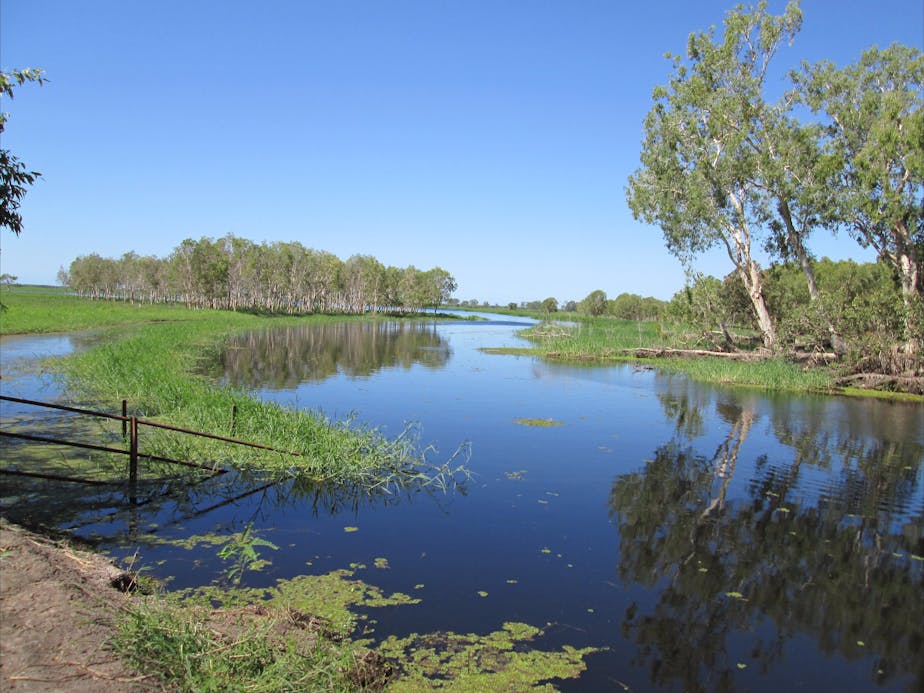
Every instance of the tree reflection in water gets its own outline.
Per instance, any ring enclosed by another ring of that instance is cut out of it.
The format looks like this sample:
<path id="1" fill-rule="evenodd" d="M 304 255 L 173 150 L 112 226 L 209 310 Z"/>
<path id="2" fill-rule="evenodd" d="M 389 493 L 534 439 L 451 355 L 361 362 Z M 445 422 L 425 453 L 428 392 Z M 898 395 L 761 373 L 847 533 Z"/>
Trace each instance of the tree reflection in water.
<path id="1" fill-rule="evenodd" d="M 340 373 L 353 377 L 366 377 L 384 368 L 401 367 L 406 369 L 416 364 L 431 368 L 442 368 L 450 358 L 449 344 L 437 333 L 437 323 L 392 320 L 364 322 L 348 321 L 255 331 L 233 338 L 226 344 L 214 363 L 207 368 L 207 374 L 216 378 L 223 378 L 232 385 L 252 389 L 266 387 L 277 389 L 292 388 L 303 382 L 320 381 Z"/>
<path id="2" fill-rule="evenodd" d="M 674 439 L 658 447 L 643 471 L 616 478 L 609 497 L 610 514 L 620 533 L 618 574 L 621 581 L 659 589 L 656 604 L 648 610 L 632 604 L 621 623 L 624 635 L 638 644 L 637 662 L 646 668 L 654 685 L 679 684 L 687 691 L 732 690 L 735 669 L 754 665 L 766 673 L 790 653 L 786 643 L 797 635 L 813 637 L 822 653 L 852 660 L 874 656 L 871 683 L 899 682 L 909 676 L 924 684 L 924 569 L 924 507 L 920 489 L 921 443 L 906 436 L 921 415 L 918 407 L 895 408 L 886 422 L 818 415 L 825 410 L 807 411 L 803 402 L 779 399 L 770 410 L 771 428 L 778 441 L 792 452 L 792 459 L 771 461 L 766 454 L 755 459 L 753 478 L 730 498 L 728 491 L 749 433 L 757 418 L 756 402 L 743 395 L 716 405 L 716 413 L 728 432 L 711 456 L 698 453 L 695 443 L 703 430 L 702 408 L 708 405 L 694 393 L 661 397 L 665 410 L 676 423 Z M 810 468 L 838 469 L 819 485 L 799 479 Z"/>

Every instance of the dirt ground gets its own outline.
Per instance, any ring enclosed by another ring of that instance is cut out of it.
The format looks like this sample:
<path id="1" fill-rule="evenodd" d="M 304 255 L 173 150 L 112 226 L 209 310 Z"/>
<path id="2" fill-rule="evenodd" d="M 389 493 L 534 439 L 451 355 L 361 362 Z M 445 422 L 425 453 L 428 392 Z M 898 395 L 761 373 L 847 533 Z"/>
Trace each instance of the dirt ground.
<path id="1" fill-rule="evenodd" d="M 115 616 L 131 597 L 112 586 L 122 572 L 102 556 L 78 550 L 27 531 L 0 519 L 0 691 L 30 691 L 99 692 L 160 689 L 153 681 L 130 670 L 106 645 L 112 635 Z"/>

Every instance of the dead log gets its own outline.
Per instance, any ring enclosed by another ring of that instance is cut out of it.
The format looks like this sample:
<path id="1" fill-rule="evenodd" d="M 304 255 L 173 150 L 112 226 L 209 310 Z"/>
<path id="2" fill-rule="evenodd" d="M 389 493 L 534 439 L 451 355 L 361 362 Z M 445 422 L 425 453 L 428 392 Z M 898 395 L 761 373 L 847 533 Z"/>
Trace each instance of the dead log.
<path id="1" fill-rule="evenodd" d="M 764 360 L 769 356 L 764 352 L 728 352 L 697 349 L 651 348 L 623 349 L 621 353 L 633 355 L 637 358 L 683 358 L 712 357 L 749 362 Z"/>
<path id="2" fill-rule="evenodd" d="M 918 376 L 900 376 L 877 373 L 861 373 L 839 378 L 836 382 L 838 386 L 857 387 L 867 389 L 909 393 L 911 394 L 924 395 L 924 377 Z"/>

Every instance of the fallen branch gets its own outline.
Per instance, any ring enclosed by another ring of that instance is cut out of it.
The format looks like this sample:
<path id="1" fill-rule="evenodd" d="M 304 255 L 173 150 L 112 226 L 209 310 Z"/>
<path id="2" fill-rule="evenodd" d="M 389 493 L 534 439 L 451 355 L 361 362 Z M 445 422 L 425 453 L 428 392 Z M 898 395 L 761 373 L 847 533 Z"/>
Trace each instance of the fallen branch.
<path id="1" fill-rule="evenodd" d="M 764 360 L 769 356 L 763 352 L 729 352 L 694 349 L 652 348 L 623 349 L 621 353 L 633 355 L 637 358 L 684 358 L 711 357 L 750 362 Z"/>
<path id="2" fill-rule="evenodd" d="M 924 377 L 918 376 L 900 376 L 875 373 L 861 373 L 840 378 L 836 381 L 837 385 L 844 386 L 861 387 L 867 389 L 881 390 L 897 392 L 903 392 L 920 395 L 924 395 Z"/>

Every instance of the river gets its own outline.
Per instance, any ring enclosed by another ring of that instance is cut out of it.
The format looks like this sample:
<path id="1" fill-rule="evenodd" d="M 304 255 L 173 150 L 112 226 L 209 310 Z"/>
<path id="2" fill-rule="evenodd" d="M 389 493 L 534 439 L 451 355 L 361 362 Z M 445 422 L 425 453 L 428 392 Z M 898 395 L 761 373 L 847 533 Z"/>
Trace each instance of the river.
<path id="1" fill-rule="evenodd" d="M 37 491 L 4 483 L 3 513 L 58 511 L 58 524 L 119 557 L 138 551 L 145 565 L 176 588 L 210 583 L 223 568 L 212 550 L 189 551 L 167 539 L 252 528 L 280 548 L 265 555 L 270 564 L 245 576 L 250 586 L 362 564 L 364 579 L 388 592 L 413 593 L 422 603 L 378 610 L 372 638 L 440 630 L 486 634 L 513 620 L 546 629 L 536 647 L 597 647 L 580 679 L 554 682 L 561 690 L 843 690 L 921 691 L 924 676 L 924 405 L 715 387 L 635 366 L 579 366 L 484 352 L 482 348 L 520 346 L 525 319 L 489 316 L 482 322 L 351 322 L 250 333 L 235 340 L 206 372 L 217 381 L 248 389 L 257 397 L 377 427 L 388 437 L 412 429 L 433 462 L 466 458 L 473 477 L 462 488 L 372 499 L 342 491 L 294 492 L 283 485 L 253 492 L 252 479 L 218 477 L 139 509 L 122 510 L 112 495 L 68 486 L 67 504 L 35 499 Z M 4 394 L 48 399 L 56 384 L 41 372 L 17 372 L 17 359 L 79 347 L 81 340 L 53 337 L 4 342 Z M 5 425 L 22 414 L 6 402 L 2 411 Z"/>

